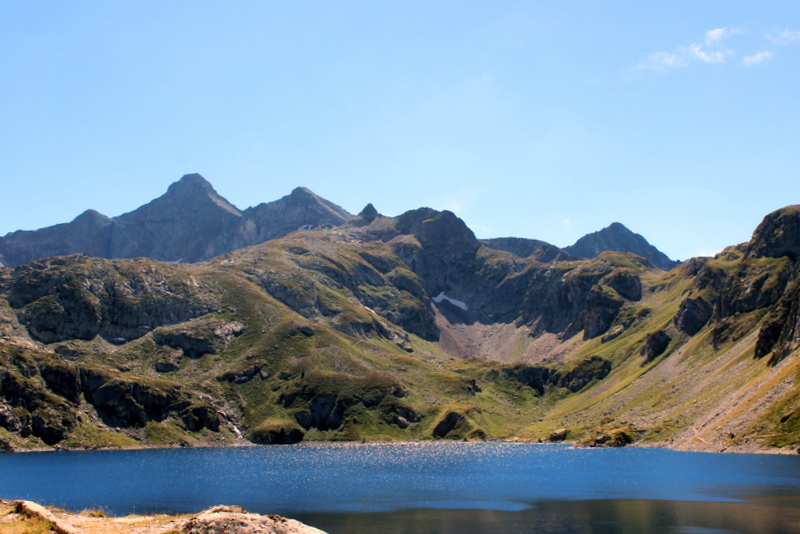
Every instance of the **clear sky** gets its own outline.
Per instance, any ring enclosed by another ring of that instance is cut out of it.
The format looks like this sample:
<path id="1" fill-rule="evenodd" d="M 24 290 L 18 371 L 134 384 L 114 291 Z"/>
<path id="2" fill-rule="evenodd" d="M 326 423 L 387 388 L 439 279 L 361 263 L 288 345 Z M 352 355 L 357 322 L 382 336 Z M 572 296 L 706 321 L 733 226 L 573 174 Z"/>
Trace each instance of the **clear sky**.
<path id="1" fill-rule="evenodd" d="M 424 206 L 455 211 L 481 237 L 518 236 L 545 240 L 561 247 L 618 220 L 676 260 L 713 252 L 748 239 L 765 214 L 800 199 L 800 1 L 535 1 L 531 2 L 403 1 L 50 1 L 0 1 L 0 234 L 68 222 L 89 207 L 114 217 L 158 197 L 183 174 L 199 172 L 227 199 L 242 209 L 286 195 L 302 185 L 356 214 L 370 201 L 385 216 Z"/>

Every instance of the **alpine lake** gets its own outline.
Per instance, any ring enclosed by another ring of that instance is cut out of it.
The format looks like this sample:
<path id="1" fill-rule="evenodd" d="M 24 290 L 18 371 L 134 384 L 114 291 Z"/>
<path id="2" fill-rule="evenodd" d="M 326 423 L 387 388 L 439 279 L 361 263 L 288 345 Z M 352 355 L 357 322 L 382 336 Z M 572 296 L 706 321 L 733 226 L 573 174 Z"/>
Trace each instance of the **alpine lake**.
<path id="1" fill-rule="evenodd" d="M 679 534 L 765 533 L 800 533 L 800 456 L 692 453 L 655 448 L 575 449 L 567 446 L 514 443 L 415 442 L 411 443 L 311 444 L 233 448 L 84 451 L 0 454 L 0 498 L 25 499 L 74 511 L 101 508 L 111 515 L 196 512 L 217 504 L 236 504 L 256 513 L 290 516 L 332 534 L 674 533 Z"/>

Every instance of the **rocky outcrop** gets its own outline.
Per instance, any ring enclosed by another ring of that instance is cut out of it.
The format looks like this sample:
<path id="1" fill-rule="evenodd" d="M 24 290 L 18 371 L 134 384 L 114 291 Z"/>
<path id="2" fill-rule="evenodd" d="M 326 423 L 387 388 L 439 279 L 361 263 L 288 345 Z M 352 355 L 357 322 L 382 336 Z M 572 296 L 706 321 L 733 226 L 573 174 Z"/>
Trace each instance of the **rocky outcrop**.
<path id="1" fill-rule="evenodd" d="M 766 216 L 754 232 L 751 240 L 746 247 L 746 256 L 755 258 L 768 257 L 776 258 L 787 256 L 793 260 L 800 259 L 800 206 L 787 206 Z"/>
<path id="2" fill-rule="evenodd" d="M 778 259 L 770 259 L 758 260 L 745 258 L 738 263 L 722 281 L 717 284 L 718 290 L 715 296 L 713 318 L 719 322 L 736 315 L 766 308 L 775 304 L 779 301 L 792 277 L 792 262 L 786 257 Z"/>
<path id="3" fill-rule="evenodd" d="M 153 333 L 153 340 L 158 344 L 181 350 L 187 357 L 195 359 L 207 354 L 217 354 L 225 345 L 244 331 L 246 327 L 243 323 L 235 321 L 227 322 L 211 321 L 198 324 L 158 328 Z"/>
<path id="4" fill-rule="evenodd" d="M 317 375 L 307 375 L 294 380 L 279 397 L 279 403 L 289 409 L 297 423 L 305 430 L 313 428 L 321 430 L 332 430 L 341 428 L 351 408 L 360 405 L 367 409 L 395 405 L 395 401 L 407 395 L 405 389 L 391 377 L 371 374 L 363 377 L 345 376 L 338 377 L 335 375 L 324 377 Z M 347 389 L 336 388 L 335 384 L 349 381 Z M 389 408 L 389 412 L 397 411 Z"/>
<path id="5" fill-rule="evenodd" d="M 195 262 L 209 259 L 234 250 L 284 236 L 301 228 L 315 228 L 326 225 L 339 225 L 353 218 L 345 210 L 304 188 L 297 188 L 288 196 L 241 211 L 226 200 L 199 174 L 188 174 L 170 186 L 164 195 L 129 213 L 111 218 L 92 210 L 86 211 L 71 222 L 33 231 L 18 231 L 0 238 L 0 254 L 6 267 L 15 267 L 43 258 L 76 254 L 109 259 L 143 257 L 172 262 Z"/>
<path id="6" fill-rule="evenodd" d="M 781 361 L 793 351 L 800 347 L 800 281 L 795 280 L 789 287 L 759 331 L 754 356 L 758 359 L 772 353 L 769 363 L 774 365 Z"/>
<path id="7" fill-rule="evenodd" d="M 206 402 L 183 392 L 178 384 L 162 381 L 146 381 L 146 379 L 122 376 L 105 369 L 88 367 L 81 369 L 81 382 L 85 398 L 112 426 L 143 427 L 150 421 L 162 421 L 170 416 L 174 416 L 182 422 L 187 429 L 195 431 L 205 428 L 214 431 L 219 430 L 221 421 L 215 408 Z"/>
<path id="8" fill-rule="evenodd" d="M 17 513 L 30 517 L 35 517 L 49 524 L 50 529 L 58 534 L 84 534 L 83 530 L 75 527 L 57 517 L 51 511 L 36 503 L 29 501 L 15 501 L 15 509 Z"/>
<path id="9" fill-rule="evenodd" d="M 29 356 L 20 351 L 14 351 L 11 358 L 0 360 L 0 426 L 11 432 L 17 433 L 22 437 L 34 436 L 51 445 L 55 444 L 64 439 L 79 423 L 73 406 L 61 396 L 54 394 L 39 381 L 37 363 Z"/>
<path id="10" fill-rule="evenodd" d="M 591 435 L 581 440 L 578 445 L 589 447 L 622 447 L 634 442 L 637 433 L 635 429 L 628 425 L 620 426 L 616 423 L 612 422 L 601 426 L 595 429 Z"/>
<path id="11" fill-rule="evenodd" d="M 32 352 L 0 345 L 0 426 L 23 437 L 36 436 L 47 444 L 54 445 L 65 439 L 77 426 L 83 417 L 78 407 L 84 403 L 90 406 L 112 427 L 141 428 L 151 421 L 163 421 L 169 417 L 179 421 L 187 429 L 194 432 L 204 429 L 219 431 L 221 423 L 216 408 L 190 391 L 185 391 L 178 383 L 128 375 L 106 367 L 97 365 L 81 366 L 46 353 Z"/>
<path id="12" fill-rule="evenodd" d="M 565 388 L 573 392 L 579 391 L 595 380 L 602 380 L 610 373 L 612 366 L 610 361 L 598 356 L 590 356 L 582 360 L 565 373 L 548 367 L 523 364 L 516 364 L 512 366 L 503 366 L 499 371 L 499 377 L 517 382 L 521 386 L 527 386 L 532 388 L 540 395 L 544 395 L 549 388 L 556 387 Z M 491 380 L 497 375 L 497 370 L 490 370 L 484 377 Z"/>
<path id="13" fill-rule="evenodd" d="M 236 384 L 242 384 L 248 382 L 258 375 L 263 379 L 267 377 L 266 373 L 261 373 L 264 364 L 257 364 L 240 371 L 227 372 L 217 376 L 216 379 L 221 382 L 230 382 Z"/>
<path id="14" fill-rule="evenodd" d="M 581 361 L 569 371 L 558 378 L 557 385 L 568 389 L 574 393 L 579 391 L 595 380 L 602 380 L 611 372 L 612 366 L 611 362 L 599 356 L 590 356 Z"/>
<path id="15" fill-rule="evenodd" d="M 469 419 L 469 410 L 461 407 L 445 407 L 434 422 L 431 432 L 431 437 L 438 439 L 479 440 L 483 440 L 487 437 L 486 432 Z"/>
<path id="16" fill-rule="evenodd" d="M 589 263 L 569 264 L 557 264 L 563 267 L 529 268 L 522 274 L 510 276 L 501 282 L 494 293 L 502 298 L 501 302 L 516 302 L 516 309 L 524 321 L 532 325 L 536 333 L 546 332 L 560 334 L 565 339 L 583 331 L 585 340 L 604 334 L 612 325 L 625 305 L 630 303 L 631 299 L 626 297 L 638 298 L 642 294 L 639 273 L 628 268 L 620 268 L 617 263 L 625 263 L 635 256 L 614 257 L 605 255 Z M 645 266 L 641 265 L 641 273 L 645 270 Z"/>
<path id="17" fill-rule="evenodd" d="M 658 330 L 647 337 L 644 344 L 641 349 L 640 353 L 645 362 L 650 362 L 665 352 L 671 342 L 671 338 L 665 330 Z"/>
<path id="18" fill-rule="evenodd" d="M 681 331 L 691 336 L 694 335 L 702 329 L 711 317 L 713 312 L 713 306 L 702 297 L 691 298 L 687 297 L 681 304 L 679 310 L 673 320 L 676 327 Z"/>
<path id="19" fill-rule="evenodd" d="M 294 421 L 278 420 L 267 420 L 251 430 L 248 435 L 248 439 L 254 443 L 261 444 L 292 444 L 297 443 L 303 440 L 305 433 Z"/>
<path id="20" fill-rule="evenodd" d="M 544 395 L 546 385 L 558 380 L 555 372 L 550 368 L 539 366 L 532 366 L 524 364 L 516 364 L 516 365 L 502 368 L 500 374 L 503 378 L 513 380 L 522 385 L 531 387 L 540 395 Z"/>
<path id="21" fill-rule="evenodd" d="M 73 339 L 90 340 L 99 335 L 114 343 L 123 343 L 140 337 L 161 325 L 178 323 L 220 310 L 219 304 L 208 289 L 201 287 L 178 266 L 144 260 L 110 261 L 77 255 L 36 261 L 13 270 L 7 296 L 8 302 L 17 312 L 18 319 L 34 338 L 45 343 L 53 343 Z"/>
<path id="22" fill-rule="evenodd" d="M 616 222 L 601 230 L 582 237 L 574 244 L 562 249 L 572 255 L 584 258 L 594 258 L 604 251 L 630 252 L 646 259 L 656 266 L 663 270 L 671 270 L 677 263 L 672 260 L 653 246 L 642 236 L 634 233 L 620 223 Z"/>
<path id="23" fill-rule="evenodd" d="M 76 514 L 57 509 L 50 509 L 30 501 L 0 501 L 0 510 L 4 518 L 13 519 L 13 514 L 7 515 L 12 511 L 23 516 L 36 519 L 45 523 L 32 525 L 26 530 L 20 526 L 25 532 L 40 531 L 44 525 L 46 531 L 61 534 L 84 534 L 88 532 L 113 532 L 122 533 L 163 532 L 193 534 L 324 534 L 326 533 L 295 520 L 276 515 L 262 515 L 251 513 L 239 506 L 214 506 L 188 519 L 184 516 L 141 516 L 122 518 L 113 518 L 98 514 L 87 514 L 86 511 Z"/>
<path id="24" fill-rule="evenodd" d="M 435 438 L 445 438 L 459 426 L 467 425 L 466 417 L 461 413 L 454 411 L 447 411 L 432 430 L 432 436 Z"/>
<path id="25" fill-rule="evenodd" d="M 298 521 L 275 515 L 266 516 L 249 513 L 243 508 L 236 506 L 215 506 L 190 519 L 181 527 L 180 532 L 190 534 L 326 534 L 320 530 L 306 525 Z"/>

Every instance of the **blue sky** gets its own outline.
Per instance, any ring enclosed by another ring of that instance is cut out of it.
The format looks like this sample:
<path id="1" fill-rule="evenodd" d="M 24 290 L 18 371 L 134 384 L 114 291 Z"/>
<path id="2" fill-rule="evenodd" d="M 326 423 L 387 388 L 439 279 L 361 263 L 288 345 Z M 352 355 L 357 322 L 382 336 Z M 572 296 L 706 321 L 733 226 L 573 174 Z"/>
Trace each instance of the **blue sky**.
<path id="1" fill-rule="evenodd" d="M 676 259 L 711 253 L 745 240 L 768 211 L 800 202 L 797 186 L 800 170 L 800 2 L 677 1 L 668 3 L 595 1 L 531 2 L 349 2 L 66 2 L 0 2 L 0 184 L 4 201 L 0 216 L 0 234 L 66 222 L 90 207 L 112 217 L 132 210 L 158 196 L 185 173 L 200 172 L 230 201 L 241 208 L 277 199 L 301 185 L 357 214 L 369 201 L 385 216 L 424 206 L 455 211 L 481 237 L 521 236 L 567 246 L 583 235 L 618 220 Z"/>

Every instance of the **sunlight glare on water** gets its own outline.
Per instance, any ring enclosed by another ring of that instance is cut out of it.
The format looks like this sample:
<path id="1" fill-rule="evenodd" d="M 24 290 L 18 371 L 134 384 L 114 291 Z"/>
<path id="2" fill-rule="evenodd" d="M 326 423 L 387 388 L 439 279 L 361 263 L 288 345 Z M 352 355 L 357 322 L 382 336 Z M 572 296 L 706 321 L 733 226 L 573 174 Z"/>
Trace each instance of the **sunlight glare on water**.
<path id="1" fill-rule="evenodd" d="M 619 523 L 621 510 L 668 518 L 656 523 L 667 523 L 703 506 L 718 510 L 722 505 L 780 507 L 784 518 L 796 511 L 800 485 L 800 457 L 787 456 L 686 453 L 654 448 L 574 449 L 565 446 L 507 443 L 415 442 L 362 444 L 310 444 L 219 449 L 182 449 L 12 454 L 0 455 L 0 497 L 28 499 L 73 510 L 102 507 L 116 514 L 160 512 L 191 513 L 216 504 L 237 504 L 253 512 L 305 517 L 342 531 L 337 522 L 347 519 L 349 532 L 360 532 L 354 525 L 370 517 L 387 521 L 451 517 L 454 524 L 469 517 L 470 532 L 484 532 L 478 526 L 495 524 L 494 532 L 518 520 L 528 525 L 545 517 L 596 517 L 592 532 L 614 531 L 602 525 Z M 720 525 L 695 523 L 681 527 L 715 529 Z M 673 530 L 669 532 L 714 532 L 710 530 Z M 707 509 L 697 517 L 716 516 Z M 774 513 L 760 516 L 774 521 Z M 743 515 L 738 527 L 749 520 Z"/>

